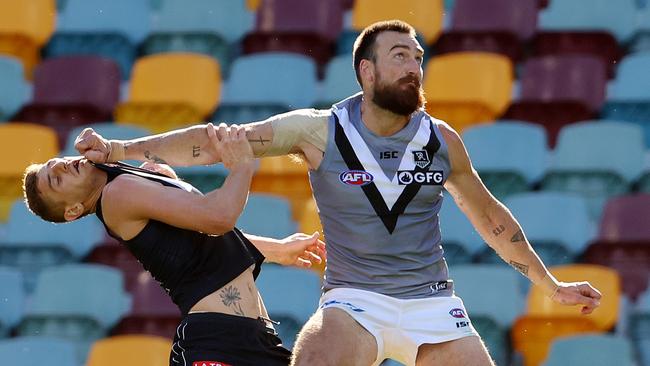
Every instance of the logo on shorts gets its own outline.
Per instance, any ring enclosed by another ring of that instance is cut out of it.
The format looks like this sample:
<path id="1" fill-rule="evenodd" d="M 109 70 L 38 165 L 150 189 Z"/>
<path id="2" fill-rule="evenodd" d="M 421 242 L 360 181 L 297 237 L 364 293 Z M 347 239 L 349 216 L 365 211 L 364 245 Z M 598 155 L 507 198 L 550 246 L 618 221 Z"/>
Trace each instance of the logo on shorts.
<path id="1" fill-rule="evenodd" d="M 333 305 L 342 305 L 346 307 L 355 312 L 364 312 L 365 310 L 358 307 L 348 302 L 343 302 L 336 300 L 331 300 L 323 303 L 320 307 L 322 309 L 329 307 Z"/>
<path id="2" fill-rule="evenodd" d="M 454 308 L 449 311 L 449 313 L 452 317 L 457 318 L 466 318 L 464 310 L 459 308 Z"/>
<path id="3" fill-rule="evenodd" d="M 431 163 L 430 158 L 429 160 L 428 152 L 425 150 L 414 150 L 413 152 L 412 150 L 415 165 L 422 169 L 424 169 L 428 167 Z"/>
<path id="4" fill-rule="evenodd" d="M 225 363 L 218 361 L 196 361 L 194 362 L 193 362 L 192 366 L 231 366 L 233 365 Z"/>
<path id="5" fill-rule="evenodd" d="M 363 186 L 369 184 L 373 181 L 373 176 L 369 173 L 365 171 L 361 170 L 350 170 L 348 171 L 342 172 L 339 176 L 340 181 L 348 185 L 359 186 Z"/>

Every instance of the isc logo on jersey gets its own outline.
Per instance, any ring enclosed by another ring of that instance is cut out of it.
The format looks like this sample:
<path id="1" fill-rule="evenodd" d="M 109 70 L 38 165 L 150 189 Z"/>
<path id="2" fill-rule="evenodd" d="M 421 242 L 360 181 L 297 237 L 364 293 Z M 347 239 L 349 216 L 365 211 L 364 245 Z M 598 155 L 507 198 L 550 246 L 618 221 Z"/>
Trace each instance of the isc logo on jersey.
<path id="1" fill-rule="evenodd" d="M 363 186 L 369 184 L 373 181 L 373 176 L 369 173 L 365 171 L 359 170 L 351 170 L 341 173 L 339 176 L 340 181 L 348 185 L 359 186 Z"/>
<path id="2" fill-rule="evenodd" d="M 443 172 L 444 171 L 438 170 L 434 171 L 398 171 L 397 178 L 399 186 L 400 185 L 420 184 L 421 185 L 441 185 L 444 179 Z"/>

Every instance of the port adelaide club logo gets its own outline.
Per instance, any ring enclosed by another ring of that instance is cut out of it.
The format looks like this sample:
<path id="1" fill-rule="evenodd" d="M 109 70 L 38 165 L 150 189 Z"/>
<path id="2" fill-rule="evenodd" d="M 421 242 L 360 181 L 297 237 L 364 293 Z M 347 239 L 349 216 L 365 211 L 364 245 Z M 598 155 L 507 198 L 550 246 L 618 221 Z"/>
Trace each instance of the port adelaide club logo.
<path id="1" fill-rule="evenodd" d="M 414 163 L 418 168 L 423 169 L 423 171 L 411 170 L 401 170 L 397 172 L 398 185 L 409 185 L 414 183 L 422 185 L 441 185 L 444 179 L 442 170 L 425 170 L 431 165 L 431 161 L 426 150 L 417 150 L 412 151 Z"/>

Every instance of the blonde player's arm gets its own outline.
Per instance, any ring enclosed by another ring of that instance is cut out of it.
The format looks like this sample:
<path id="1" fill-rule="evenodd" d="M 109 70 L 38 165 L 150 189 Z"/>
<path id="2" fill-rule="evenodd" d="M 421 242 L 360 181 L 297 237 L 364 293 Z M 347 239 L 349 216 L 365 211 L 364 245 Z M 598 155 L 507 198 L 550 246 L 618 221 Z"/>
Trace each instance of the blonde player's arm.
<path id="1" fill-rule="evenodd" d="M 491 247 L 510 265 L 542 289 L 545 294 L 557 302 L 569 305 L 578 304 L 583 304 L 582 314 L 589 314 L 599 305 L 600 293 L 586 282 L 566 283 L 559 282 L 548 270 L 538 256 L 528 241 L 521 227 L 508 209 L 489 192 L 474 169 L 460 136 L 449 125 L 441 124 L 441 132 L 447 144 L 452 168 L 452 172 L 445 183 L 445 187 L 485 241 Z"/>
<path id="2" fill-rule="evenodd" d="M 138 160 L 175 166 L 206 165 L 213 164 L 221 161 L 219 154 L 209 142 L 207 130 L 212 129 L 223 131 L 227 125 L 223 124 L 216 126 L 204 124 L 130 140 L 107 140 L 88 127 L 76 138 L 75 147 L 80 153 L 95 162 L 112 162 L 122 160 Z M 310 109 L 302 109 L 270 117 L 263 121 L 244 124 L 248 140 L 256 157 L 284 155 L 294 153 L 305 153 L 312 146 L 316 146 L 319 150 L 324 151 L 327 129 L 327 117 L 329 112 Z"/>

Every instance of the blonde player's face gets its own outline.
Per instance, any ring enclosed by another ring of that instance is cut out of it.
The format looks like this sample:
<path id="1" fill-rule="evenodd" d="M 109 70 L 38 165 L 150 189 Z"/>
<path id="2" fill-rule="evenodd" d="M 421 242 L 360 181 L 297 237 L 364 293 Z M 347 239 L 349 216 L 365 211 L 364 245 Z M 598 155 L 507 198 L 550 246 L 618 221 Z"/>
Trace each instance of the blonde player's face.
<path id="1" fill-rule="evenodd" d="M 40 192 L 48 198 L 56 202 L 62 202 L 68 204 L 78 202 L 83 202 L 87 197 L 92 186 L 89 182 L 96 170 L 87 159 L 80 157 L 66 157 L 64 158 L 54 158 L 45 163 L 37 173 L 38 181 L 37 185 Z"/>

